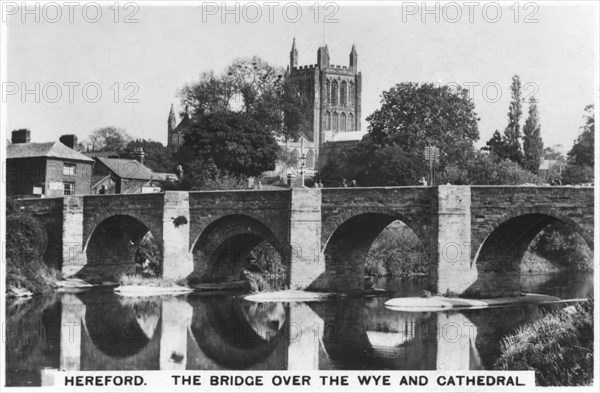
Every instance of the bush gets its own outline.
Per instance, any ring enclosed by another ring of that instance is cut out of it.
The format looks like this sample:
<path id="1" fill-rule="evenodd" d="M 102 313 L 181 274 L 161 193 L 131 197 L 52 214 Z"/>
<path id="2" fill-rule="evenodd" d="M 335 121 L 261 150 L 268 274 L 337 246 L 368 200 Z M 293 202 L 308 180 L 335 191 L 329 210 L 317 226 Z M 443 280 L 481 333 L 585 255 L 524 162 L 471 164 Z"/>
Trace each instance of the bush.
<path id="1" fill-rule="evenodd" d="M 521 327 L 513 334 L 504 338 L 501 343 L 501 354 L 495 364 L 495 368 L 499 370 L 535 370 L 536 384 L 543 386 L 574 386 L 589 385 L 593 383 L 594 345 L 593 316 L 593 299 L 581 305 L 577 304 L 575 313 L 567 313 L 563 311 L 557 311 L 546 314 L 540 319 Z"/>
<path id="2" fill-rule="evenodd" d="M 531 252 L 547 261 L 554 266 L 557 271 L 563 270 L 570 271 L 589 271 L 593 270 L 593 252 L 579 234 L 572 232 L 564 223 L 556 222 L 544 229 L 532 242 L 529 248 Z M 535 258 L 525 258 L 523 262 L 525 268 L 529 261 L 535 266 Z"/>
<path id="3" fill-rule="evenodd" d="M 508 159 L 501 159 L 491 154 L 485 154 L 481 152 L 475 151 L 468 155 L 463 162 L 448 165 L 440 174 L 440 184 L 451 183 L 449 184 L 464 185 L 468 184 L 475 185 L 509 185 L 532 184 L 541 184 L 542 182 L 538 176 L 524 169 L 518 164 Z"/>
<path id="4" fill-rule="evenodd" d="M 400 221 L 396 221 L 388 226 L 377 238 L 369 251 L 366 262 L 365 269 L 365 274 L 369 276 L 391 276 L 414 275 L 427 275 L 429 272 L 429 262 L 424 248 L 420 240 L 417 236 L 410 228 Z"/>
<path id="5" fill-rule="evenodd" d="M 159 247 L 150 232 L 148 232 L 141 241 L 135 256 L 136 266 L 136 274 L 149 277 L 158 277 L 161 273 L 161 269 L 162 259 Z"/>
<path id="6" fill-rule="evenodd" d="M 7 261 L 6 274 L 7 291 L 13 288 L 25 289 L 35 294 L 49 292 L 60 277 L 60 273 L 46 265 L 43 258 L 48 242 L 47 233 L 39 221 L 27 213 L 17 212 L 9 208 L 6 212 L 13 211 L 6 217 L 6 257 Z"/>

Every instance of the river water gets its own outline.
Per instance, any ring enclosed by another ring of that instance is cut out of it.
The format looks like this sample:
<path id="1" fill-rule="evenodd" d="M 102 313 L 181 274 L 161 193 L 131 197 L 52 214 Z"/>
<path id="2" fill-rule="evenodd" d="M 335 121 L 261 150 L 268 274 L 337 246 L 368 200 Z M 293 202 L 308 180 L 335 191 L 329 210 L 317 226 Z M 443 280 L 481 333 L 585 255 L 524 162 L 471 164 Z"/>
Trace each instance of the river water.
<path id="1" fill-rule="evenodd" d="M 383 306 L 390 297 L 419 296 L 427 280 L 387 279 L 377 280 L 376 287 L 392 289 L 395 294 L 385 297 L 350 298 L 322 303 L 254 303 L 246 301 L 238 294 L 205 293 L 174 297 L 125 298 L 106 290 L 95 290 L 74 294 L 59 294 L 7 304 L 6 362 L 6 382 L 8 386 L 38 386 L 46 384 L 46 370 L 291 370 L 340 370 L 344 369 L 435 370 L 491 369 L 498 356 L 501 339 L 521 325 L 539 318 L 546 309 L 534 305 L 458 312 L 414 313 L 391 311 Z M 593 290 L 593 274 L 524 275 L 522 279 L 523 291 L 557 296 L 564 299 L 585 297 Z"/>

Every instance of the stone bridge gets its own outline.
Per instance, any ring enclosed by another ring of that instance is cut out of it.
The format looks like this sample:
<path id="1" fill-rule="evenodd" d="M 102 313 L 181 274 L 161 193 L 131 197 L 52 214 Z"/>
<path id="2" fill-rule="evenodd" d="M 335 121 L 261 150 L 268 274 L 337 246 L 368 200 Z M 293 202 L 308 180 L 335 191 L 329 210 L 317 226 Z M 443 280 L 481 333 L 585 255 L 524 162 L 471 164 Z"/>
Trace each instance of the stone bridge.
<path id="1" fill-rule="evenodd" d="M 65 275 L 84 274 L 114 275 L 135 270 L 135 253 L 142 238 L 150 231 L 156 242 L 163 261 L 162 271 L 163 277 L 176 278 L 195 277 L 202 281 L 225 281 L 237 279 L 250 251 L 265 239 L 277 250 L 288 267 L 288 281 L 291 288 L 299 289 L 350 292 L 364 289 L 364 266 L 368 250 L 382 230 L 393 221 L 400 220 L 412 229 L 420 239 L 428 256 L 432 290 L 443 293 L 447 291 L 493 296 L 514 295 L 520 291 L 520 263 L 526 249 L 537 234 L 553 222 L 560 221 L 580 235 L 593 250 L 594 231 L 594 189 L 590 187 L 460 186 L 346 188 L 187 192 L 173 191 L 155 194 L 67 196 L 63 198 L 18 200 L 18 204 L 38 217 L 50 233 L 46 259 L 55 259 Z"/>

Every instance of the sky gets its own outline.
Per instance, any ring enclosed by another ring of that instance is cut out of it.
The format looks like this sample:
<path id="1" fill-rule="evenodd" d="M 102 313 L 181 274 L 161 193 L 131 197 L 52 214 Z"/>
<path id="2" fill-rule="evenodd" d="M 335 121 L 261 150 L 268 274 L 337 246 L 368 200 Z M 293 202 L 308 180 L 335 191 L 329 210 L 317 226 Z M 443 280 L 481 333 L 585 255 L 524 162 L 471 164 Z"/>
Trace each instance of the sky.
<path id="1" fill-rule="evenodd" d="M 62 134 L 75 133 L 81 140 L 98 127 L 111 126 L 124 128 L 132 137 L 156 140 L 166 144 L 168 112 L 172 103 L 180 110 L 177 91 L 187 83 L 196 81 L 202 72 L 213 70 L 220 74 L 235 58 L 257 55 L 272 64 L 284 67 L 288 64 L 292 38 L 296 38 L 300 65 L 315 64 L 318 46 L 328 44 L 332 64 L 347 65 L 351 46 L 356 43 L 359 69 L 363 76 L 362 115 L 363 132 L 367 130 L 365 118 L 379 108 L 382 92 L 401 82 L 428 82 L 469 87 L 479 118 L 480 140 L 475 144 L 484 145 L 496 129 L 503 131 L 507 123 L 511 79 L 514 74 L 520 75 L 526 97 L 535 97 L 539 102 L 542 137 L 546 146 L 562 144 L 567 151 L 579 133 L 585 106 L 592 103 L 597 95 L 598 7 L 592 2 L 566 6 L 554 3 L 508 3 L 501 8 L 483 3 L 473 7 L 428 4 L 428 14 L 420 2 L 356 5 L 320 2 L 317 8 L 300 8 L 280 2 L 270 8 L 261 1 L 261 16 L 254 5 L 236 8 L 234 3 L 228 4 L 229 14 L 217 3 L 170 2 L 168 6 L 136 2 L 126 8 L 102 8 L 100 16 L 94 7 L 83 8 L 83 3 L 70 11 L 64 7 L 60 15 L 50 5 L 28 14 L 21 7 L 6 9 L 3 16 L 7 22 L 6 61 L 7 69 L 2 98 L 7 108 L 6 131 L 29 127 L 34 142 L 54 141 Z M 21 95 L 25 89 L 39 92 L 39 103 L 34 93 Z M 525 123 L 526 104 L 521 124 Z"/>

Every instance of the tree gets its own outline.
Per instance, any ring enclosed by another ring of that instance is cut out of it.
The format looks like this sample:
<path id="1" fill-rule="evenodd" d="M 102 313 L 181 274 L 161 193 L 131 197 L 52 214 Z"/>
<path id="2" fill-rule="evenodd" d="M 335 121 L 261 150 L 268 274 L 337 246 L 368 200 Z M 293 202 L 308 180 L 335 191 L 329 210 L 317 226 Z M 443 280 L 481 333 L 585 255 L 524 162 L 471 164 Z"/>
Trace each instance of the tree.
<path id="1" fill-rule="evenodd" d="M 594 165 L 594 131 L 595 127 L 594 110 L 593 105 L 588 105 L 585 109 L 586 113 L 585 118 L 585 124 L 581 128 L 581 132 L 577 139 L 575 140 L 574 145 L 568 154 L 568 159 L 569 163 L 580 167 L 587 166 L 593 169 Z"/>
<path id="2" fill-rule="evenodd" d="M 512 79 L 511 90 L 511 101 L 508 114 L 509 123 L 504 132 L 504 137 L 507 147 L 507 158 L 518 163 L 522 163 L 523 157 L 520 142 L 521 135 L 519 122 L 522 114 L 521 85 L 520 79 L 518 75 L 514 75 Z"/>
<path id="3" fill-rule="evenodd" d="M 461 88 L 453 89 L 447 86 L 438 86 L 431 84 L 401 83 L 383 93 L 381 108 L 377 110 L 367 118 L 369 125 L 368 133 L 369 138 L 362 141 L 367 144 L 371 144 L 376 149 L 386 146 L 398 146 L 405 152 L 415 155 L 422 154 L 424 147 L 430 144 L 440 148 L 440 159 L 442 167 L 448 163 L 460 161 L 465 152 L 472 149 L 473 142 L 479 138 L 478 119 L 474 109 L 474 104 L 468 95 L 468 91 Z"/>
<path id="4" fill-rule="evenodd" d="M 125 129 L 110 126 L 97 129 L 92 132 L 85 143 L 91 148 L 91 151 L 117 151 L 124 148 L 125 146 L 131 139 Z"/>
<path id="5" fill-rule="evenodd" d="M 252 118 L 275 135 L 283 138 L 296 140 L 310 118 L 310 103 L 301 94 L 299 83 L 285 79 L 281 68 L 270 65 L 258 56 L 253 57 L 236 59 L 226 70 L 223 74 L 217 75 L 212 72 L 202 74 L 200 81 L 185 86 L 178 92 L 183 106 L 187 108 L 191 117 L 200 117 L 207 114 L 227 111 L 243 113 L 247 116 Z"/>
<path id="6" fill-rule="evenodd" d="M 496 130 L 493 135 L 491 139 L 486 142 L 486 146 L 481 149 L 483 150 L 487 150 L 493 155 L 500 158 L 508 158 L 509 154 L 509 149 L 506 140 L 502 136 L 498 130 Z"/>
<path id="7" fill-rule="evenodd" d="M 537 184 L 542 182 L 538 176 L 524 169 L 518 164 L 508 159 L 477 151 L 469 153 L 465 162 L 449 165 L 441 174 L 440 179 L 440 183 L 447 183 L 461 185 L 465 184 L 478 185 L 506 185 Z"/>
<path id="8" fill-rule="evenodd" d="M 214 164 L 218 170 L 235 175 L 248 176 L 259 176 L 263 171 L 275 170 L 275 162 L 279 153 L 279 147 L 275 138 L 272 133 L 253 118 L 244 113 L 228 111 L 223 111 L 208 114 L 199 118 L 192 119 L 189 133 L 185 135 L 184 151 L 188 156 L 180 155 L 184 161 L 190 161 L 191 157 L 200 159 L 207 164 Z"/>
<path id="9" fill-rule="evenodd" d="M 536 174 L 538 173 L 541 160 L 543 153 L 543 143 L 540 132 L 539 114 L 537 107 L 537 100 L 531 99 L 528 114 L 523 130 L 524 138 L 523 148 L 524 154 L 523 164 L 524 168 Z"/>
<path id="10" fill-rule="evenodd" d="M 585 124 L 581 127 L 581 131 L 572 148 L 569 152 L 567 160 L 568 164 L 563 174 L 563 181 L 567 184 L 574 184 L 594 182 L 594 132 L 595 128 L 594 109 L 593 105 L 589 105 L 585 107 L 586 114 L 585 116 Z"/>
<path id="11" fill-rule="evenodd" d="M 142 148 L 144 152 L 144 165 L 146 166 L 155 172 L 173 172 L 176 168 L 176 163 L 170 150 L 159 142 L 150 140 L 138 139 L 128 143 L 125 147 L 117 151 L 120 157 L 126 158 L 133 156 L 133 152 L 138 148 Z"/>

